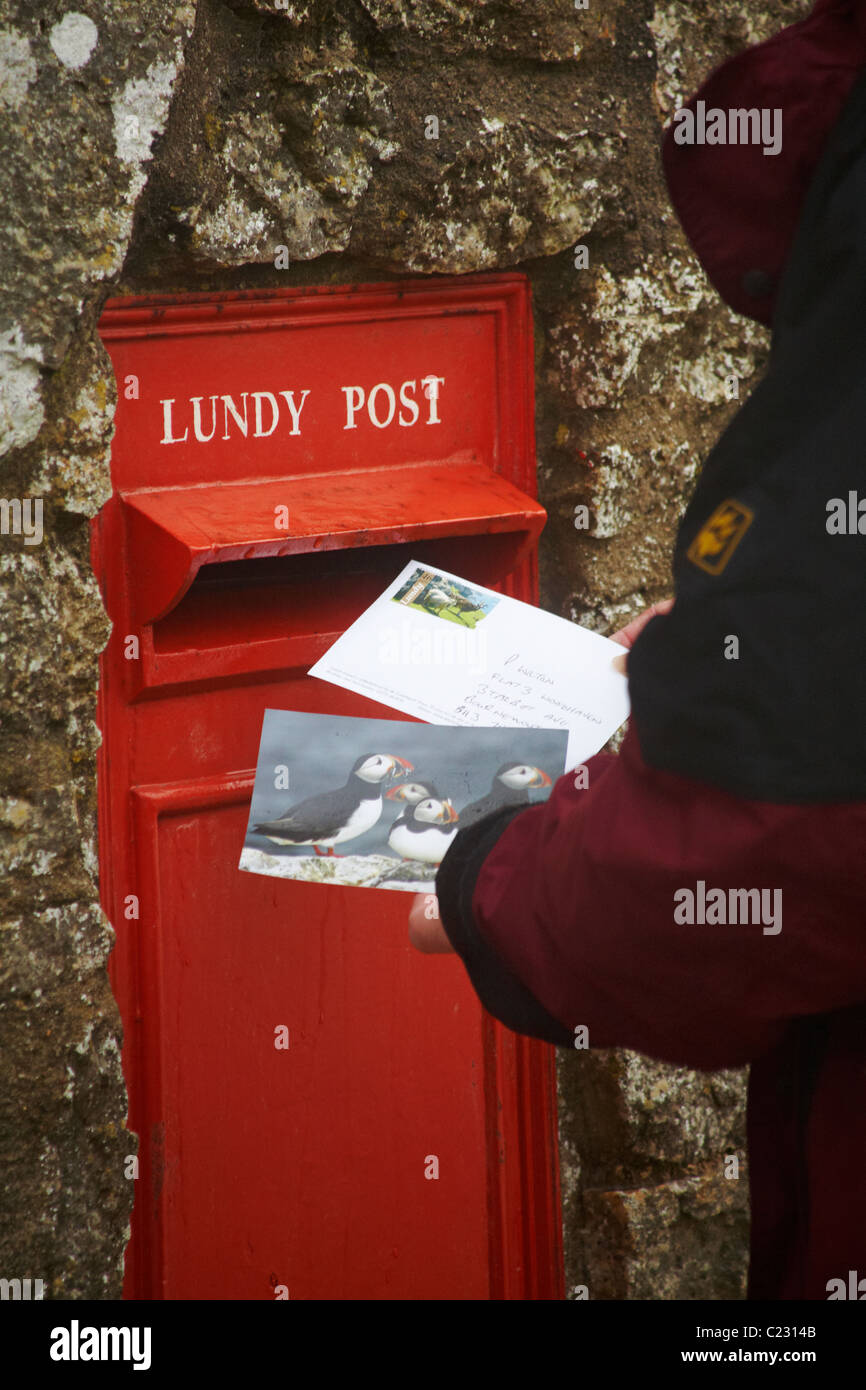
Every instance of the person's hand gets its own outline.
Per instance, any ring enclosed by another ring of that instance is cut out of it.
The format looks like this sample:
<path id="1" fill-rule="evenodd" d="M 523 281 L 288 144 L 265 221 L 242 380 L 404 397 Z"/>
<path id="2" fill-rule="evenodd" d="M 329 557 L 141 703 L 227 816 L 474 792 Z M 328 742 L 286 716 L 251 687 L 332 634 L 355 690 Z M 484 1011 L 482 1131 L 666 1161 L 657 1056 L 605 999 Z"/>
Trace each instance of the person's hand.
<path id="1" fill-rule="evenodd" d="M 655 603 L 612 636 L 611 640 L 628 649 L 632 646 L 637 637 L 646 625 L 653 617 L 666 614 L 670 611 L 674 603 L 674 599 L 670 598 Z M 627 671 L 627 656 L 624 654 L 613 659 L 614 668 L 624 675 Z"/>
<path id="2" fill-rule="evenodd" d="M 454 952 L 439 919 L 438 900 L 434 894 L 416 894 L 409 915 L 409 941 L 414 948 L 426 954 Z M 646 624 L 655 616 L 667 614 L 675 601 L 671 598 L 657 602 L 612 636 L 612 640 L 628 650 Z M 614 659 L 614 667 L 626 675 L 626 653 Z"/>
<path id="3" fill-rule="evenodd" d="M 412 946 L 425 954 L 454 952 L 439 918 L 438 901 L 434 894 L 416 894 L 409 915 L 409 939 Z"/>

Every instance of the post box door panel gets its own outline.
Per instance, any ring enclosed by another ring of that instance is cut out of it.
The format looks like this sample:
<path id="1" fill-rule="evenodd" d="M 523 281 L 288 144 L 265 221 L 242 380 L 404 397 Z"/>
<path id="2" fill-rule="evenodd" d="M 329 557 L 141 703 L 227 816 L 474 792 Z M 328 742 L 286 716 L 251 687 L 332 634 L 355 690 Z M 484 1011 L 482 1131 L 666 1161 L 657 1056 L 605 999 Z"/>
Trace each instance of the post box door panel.
<path id="1" fill-rule="evenodd" d="M 405 949 L 405 906 L 387 901 L 372 914 L 345 892 L 322 904 L 323 890 L 304 884 L 288 896 L 257 880 L 239 890 L 232 860 L 245 827 L 245 808 L 232 788 L 215 782 L 206 789 L 190 784 L 139 793 L 137 819 L 164 902 L 159 951 L 148 952 L 143 984 L 163 1030 L 159 1148 L 150 1187 L 160 1206 L 162 1280 L 168 1297 L 267 1299 L 281 1285 L 295 1298 L 401 1298 L 489 1297 L 486 1160 L 483 1049 L 479 1012 L 452 961 L 432 983 Z M 206 893 L 188 894 L 203 858 L 213 865 Z M 275 1030 L 288 1029 L 288 1048 L 275 1048 Z M 424 1178 L 434 1156 L 439 1178 Z"/>
<path id="2" fill-rule="evenodd" d="M 186 1299 L 472 1299 L 562 1296 L 552 1051 L 501 1029 L 481 1010 L 457 959 L 412 953 L 405 934 L 410 895 L 261 878 L 238 871 L 263 713 L 269 707 L 393 719 L 394 711 L 306 675 L 307 669 L 414 555 L 525 599 L 534 596 L 534 544 L 544 516 L 533 497 L 531 338 L 526 284 L 520 276 L 492 276 L 429 288 L 427 284 L 109 303 L 101 326 L 121 394 L 112 464 L 115 493 L 93 525 L 93 560 L 114 625 L 101 677 L 100 853 L 104 904 L 118 935 L 111 973 L 123 1017 L 131 1128 L 140 1135 L 140 1163 L 126 1281 L 127 1297 Z M 400 386 L 425 375 L 441 378 L 433 398 L 406 389 L 400 426 Z M 471 366 L 476 402 L 445 393 Z M 433 414 L 425 439 L 411 430 Z M 272 525 L 284 505 L 288 525 Z"/>

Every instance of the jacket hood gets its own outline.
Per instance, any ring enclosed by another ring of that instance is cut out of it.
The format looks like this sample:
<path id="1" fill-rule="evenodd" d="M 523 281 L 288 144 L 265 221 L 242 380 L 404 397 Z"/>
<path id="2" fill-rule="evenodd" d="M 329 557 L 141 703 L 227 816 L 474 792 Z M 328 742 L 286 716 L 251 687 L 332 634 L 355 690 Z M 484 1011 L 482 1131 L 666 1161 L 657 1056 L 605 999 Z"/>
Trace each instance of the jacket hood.
<path id="1" fill-rule="evenodd" d="M 864 638 L 866 603 L 866 68 L 861 68 L 849 89 L 840 116 L 824 140 L 793 232 L 783 228 L 788 247 L 773 301 L 773 334 L 768 370 L 710 453 L 680 528 L 674 558 L 676 601 L 671 613 L 649 622 L 628 657 L 632 713 L 642 753 L 647 764 L 714 784 L 742 797 L 773 802 L 866 800 L 866 645 Z M 862 25 L 862 7 L 827 2 L 810 16 L 837 23 Z M 795 103 L 805 130 L 804 92 L 810 91 L 823 125 L 824 68 L 817 88 L 804 78 Z M 756 183 L 739 245 L 758 244 Z M 711 172 L 714 155 L 730 159 L 731 147 L 702 146 L 702 168 Z M 804 43 L 806 21 L 786 32 Z M 772 171 L 774 157 L 759 152 L 760 168 Z M 704 187 L 722 185 L 708 171 Z M 805 174 L 792 149 L 790 166 Z M 742 107 L 742 89 L 730 99 Z M 769 171 L 770 193 L 778 187 Z"/>
<path id="2" fill-rule="evenodd" d="M 667 129 L 662 144 L 662 159 L 671 200 L 685 232 L 718 293 L 737 312 L 770 326 L 783 270 L 808 188 L 823 150 L 857 76 L 866 63 L 866 3 L 862 0 L 818 0 L 809 16 L 721 64 L 682 109 L 694 116 L 697 136 L 711 110 L 779 113 L 781 145 L 777 153 L 764 153 L 765 144 L 683 144 L 684 123 L 676 118 Z"/>

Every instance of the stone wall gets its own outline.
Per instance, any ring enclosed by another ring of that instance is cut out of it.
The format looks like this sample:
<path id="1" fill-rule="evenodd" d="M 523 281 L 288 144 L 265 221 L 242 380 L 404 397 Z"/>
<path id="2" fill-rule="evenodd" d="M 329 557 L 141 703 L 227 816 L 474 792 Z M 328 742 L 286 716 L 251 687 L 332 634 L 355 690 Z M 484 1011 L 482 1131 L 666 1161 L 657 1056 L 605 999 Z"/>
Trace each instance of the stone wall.
<path id="1" fill-rule="evenodd" d="M 543 605 L 605 632 L 668 591 L 671 538 L 702 458 L 734 408 L 723 382 L 734 375 L 747 395 L 767 356 L 767 335 L 722 308 L 685 243 L 665 195 L 658 154 L 659 131 L 675 106 L 724 57 L 806 12 L 807 4 L 760 0 L 746 19 L 737 0 L 591 0 L 582 11 L 566 0 L 140 0 L 0 0 L 0 104 L 3 110 L 0 348 L 0 495 L 43 501 L 42 534 L 0 536 L 4 692 L 0 733 L 0 859 L 3 865 L 0 1146 L 3 1181 L 0 1269 L 6 1277 L 44 1277 L 50 1297 L 118 1297 L 132 1186 L 122 1174 L 136 1140 L 125 1130 L 119 1023 L 104 969 L 113 936 L 98 910 L 95 791 L 97 657 L 108 631 L 88 561 L 88 522 L 105 500 L 116 384 L 94 328 L 107 293 L 297 286 L 517 267 L 531 276 L 535 304 L 539 488 L 551 518 L 541 546 Z M 560 1061 L 568 1280 L 595 1298 L 734 1297 L 742 1288 L 746 1211 L 740 1075 L 697 1076 L 623 1053 L 576 1054 Z M 724 1154 L 740 1155 L 740 1181 L 723 1178 Z M 589 507 L 590 527 L 574 528 L 577 505 Z M 588 266 L 576 268 L 575 245 L 587 246 Z"/>

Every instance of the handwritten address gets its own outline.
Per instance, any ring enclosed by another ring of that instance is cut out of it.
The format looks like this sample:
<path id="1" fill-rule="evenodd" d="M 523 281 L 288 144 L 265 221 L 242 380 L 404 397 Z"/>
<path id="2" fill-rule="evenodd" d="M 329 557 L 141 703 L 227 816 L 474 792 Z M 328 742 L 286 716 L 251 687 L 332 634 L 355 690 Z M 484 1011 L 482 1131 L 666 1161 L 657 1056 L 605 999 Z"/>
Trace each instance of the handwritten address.
<path id="1" fill-rule="evenodd" d="M 537 713 L 539 706 L 547 706 L 553 727 L 568 727 L 576 716 L 600 726 L 602 720 L 576 705 L 568 703 L 539 688 L 539 684 L 552 685 L 556 682 L 545 674 L 514 664 L 519 658 L 509 657 L 502 665 L 510 670 L 508 676 L 502 671 L 495 671 L 485 680 L 479 682 L 465 694 L 455 712 L 458 716 L 479 724 L 486 718 L 488 722 L 508 724 L 525 727 L 537 727 Z M 535 711 L 535 717 L 526 718 L 524 712 L 531 714 Z"/>

